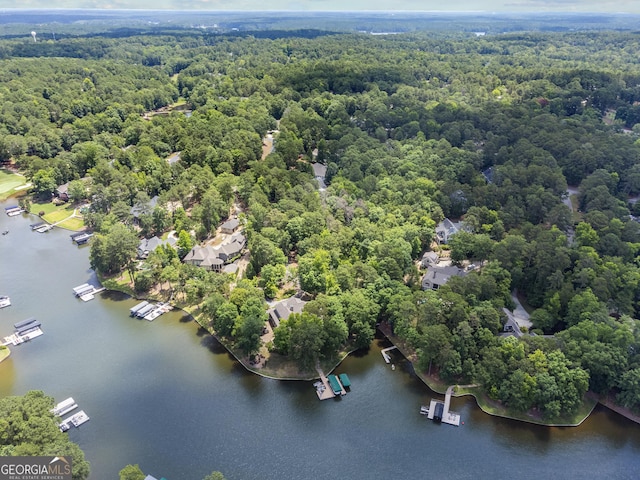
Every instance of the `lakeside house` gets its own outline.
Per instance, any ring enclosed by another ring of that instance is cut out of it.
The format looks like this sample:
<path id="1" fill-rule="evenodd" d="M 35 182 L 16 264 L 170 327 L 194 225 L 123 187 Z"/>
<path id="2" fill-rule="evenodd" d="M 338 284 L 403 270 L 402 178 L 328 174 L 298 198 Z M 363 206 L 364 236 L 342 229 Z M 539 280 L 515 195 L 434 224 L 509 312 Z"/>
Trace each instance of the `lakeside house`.
<path id="1" fill-rule="evenodd" d="M 294 296 L 276 303 L 271 308 L 267 310 L 269 317 L 269 322 L 272 328 L 278 327 L 281 321 L 289 318 L 292 313 L 301 313 L 304 307 L 307 302 L 302 300 L 299 298 Z"/>
<path id="2" fill-rule="evenodd" d="M 430 266 L 422 281 L 422 290 L 436 290 L 443 285 L 447 283 L 450 278 L 454 276 L 464 276 L 468 273 L 464 269 L 454 266 Z"/>
<path id="3" fill-rule="evenodd" d="M 229 242 L 216 247 L 208 246 L 196 246 L 184 257 L 183 262 L 210 270 L 220 272 L 225 271 L 225 265 L 231 263 L 235 258 L 239 256 L 246 244 L 246 237 L 240 232 L 236 232 L 231 237 Z M 228 268 L 226 271 L 232 270 Z"/>
<path id="4" fill-rule="evenodd" d="M 165 240 L 163 240 L 156 236 L 146 239 L 144 238 L 140 240 L 137 251 L 137 255 L 139 259 L 144 259 L 148 258 L 149 254 L 163 244 L 169 245 L 175 248 L 176 242 L 176 238 L 170 237 Z"/>

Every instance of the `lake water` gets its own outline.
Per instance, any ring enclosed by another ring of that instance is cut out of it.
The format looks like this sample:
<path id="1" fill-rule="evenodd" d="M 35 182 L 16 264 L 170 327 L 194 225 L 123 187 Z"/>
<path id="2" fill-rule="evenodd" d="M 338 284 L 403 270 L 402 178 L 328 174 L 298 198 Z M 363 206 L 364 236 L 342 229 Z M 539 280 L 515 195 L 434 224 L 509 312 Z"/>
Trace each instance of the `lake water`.
<path id="1" fill-rule="evenodd" d="M 131 319 L 127 311 L 137 302 L 121 295 L 103 294 L 87 304 L 73 297 L 72 288 L 94 278 L 89 268 L 88 247 L 75 247 L 66 231 L 56 230 L 40 235 L 28 227 L 38 219 L 24 216 L 9 218 L 0 211 L 0 231 L 9 230 L 10 234 L 0 237 L 0 294 L 11 295 L 13 306 L 0 310 L 0 337 L 12 333 L 12 324 L 32 315 L 41 321 L 45 335 L 13 349 L 11 357 L 0 365 L 0 396 L 21 395 L 31 389 L 41 389 L 59 401 L 71 395 L 92 419 L 68 435 L 81 446 L 92 466 L 92 480 L 116 479 L 120 469 L 129 463 L 138 463 L 145 473 L 171 480 L 199 480 L 213 470 L 221 470 L 229 480 L 428 478 L 471 479 L 482 478 L 637 478 L 640 471 L 640 427 L 600 406 L 582 426 L 575 428 L 545 428 L 491 417 L 481 412 L 471 399 L 452 399 L 452 409 L 462 415 L 463 427 L 433 424 L 419 414 L 419 407 L 435 395 L 411 373 L 410 365 L 395 356 L 398 367 L 394 372 L 383 360 L 379 350 L 387 345 L 377 340 L 366 354 L 350 356 L 336 371 L 349 373 L 353 390 L 340 400 L 318 401 L 311 382 L 275 381 L 247 373 L 214 339 L 179 312 L 171 312 L 152 322 Z"/>

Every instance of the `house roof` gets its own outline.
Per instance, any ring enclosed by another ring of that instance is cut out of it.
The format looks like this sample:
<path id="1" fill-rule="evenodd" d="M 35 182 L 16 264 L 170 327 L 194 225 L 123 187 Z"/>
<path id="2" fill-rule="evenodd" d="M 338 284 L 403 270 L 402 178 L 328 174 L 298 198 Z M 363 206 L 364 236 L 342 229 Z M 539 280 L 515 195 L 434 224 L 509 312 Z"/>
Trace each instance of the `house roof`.
<path id="1" fill-rule="evenodd" d="M 226 222 L 221 225 L 221 229 L 231 230 L 235 230 L 240 224 L 238 219 L 237 218 L 233 218 L 226 221 Z"/>
<path id="2" fill-rule="evenodd" d="M 326 174 L 327 166 L 320 163 L 314 163 L 310 166 L 312 166 L 315 178 L 316 177 L 324 177 Z"/>
<path id="3" fill-rule="evenodd" d="M 277 303 L 270 309 L 267 312 L 270 316 L 275 326 L 278 326 L 281 320 L 287 320 L 292 313 L 301 313 L 306 302 L 296 297 L 291 297 Z"/>
<path id="4" fill-rule="evenodd" d="M 439 256 L 436 252 L 432 251 L 429 251 L 425 252 L 421 260 L 422 266 L 426 267 L 430 265 L 434 265 L 438 262 L 440 257 Z"/>
<path id="5" fill-rule="evenodd" d="M 57 187 L 56 191 L 59 195 L 68 193 L 69 182 L 67 182 Z"/>
<path id="6" fill-rule="evenodd" d="M 137 204 L 131 207 L 130 212 L 133 216 L 137 218 L 142 214 L 146 212 L 151 211 L 155 208 L 158 202 L 158 197 L 157 195 L 150 199 L 150 201 L 146 204 Z"/>
<path id="7" fill-rule="evenodd" d="M 443 285 L 453 276 L 464 276 L 468 273 L 461 268 L 453 266 L 433 266 L 429 268 L 422 281 L 422 285 L 423 289 L 431 288 L 435 285 Z"/>

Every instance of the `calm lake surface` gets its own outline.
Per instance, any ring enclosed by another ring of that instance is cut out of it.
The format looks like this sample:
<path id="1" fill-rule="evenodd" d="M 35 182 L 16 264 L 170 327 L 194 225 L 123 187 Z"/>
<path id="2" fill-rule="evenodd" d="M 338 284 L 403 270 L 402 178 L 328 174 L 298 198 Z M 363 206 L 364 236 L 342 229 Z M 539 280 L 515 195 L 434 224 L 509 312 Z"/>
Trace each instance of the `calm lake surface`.
<path id="1" fill-rule="evenodd" d="M 171 480 L 199 480 L 213 470 L 221 470 L 228 479 L 309 479 L 446 478 L 453 479 L 502 478 L 637 478 L 640 474 L 640 427 L 600 406 L 582 426 L 575 428 L 544 428 L 491 417 L 481 412 L 471 399 L 452 399 L 452 409 L 462 415 L 463 427 L 433 424 L 419 414 L 419 406 L 437 396 L 411 374 L 411 366 L 396 355 L 397 368 L 393 372 L 378 353 L 386 345 L 377 340 L 366 354 L 351 356 L 336 371 L 349 373 L 353 385 L 350 393 L 340 400 L 318 401 L 311 382 L 274 381 L 247 373 L 214 339 L 179 312 L 171 312 L 152 322 L 133 320 L 127 310 L 138 302 L 119 295 L 103 294 L 87 304 L 73 297 L 72 288 L 95 278 L 89 268 L 88 247 L 75 247 L 67 232 L 56 229 L 43 235 L 30 231 L 29 224 L 38 222 L 35 217 L 8 217 L 0 210 L 0 231 L 11 231 L 0 238 L 0 294 L 10 294 L 13 306 L 0 310 L 0 337 L 12 333 L 14 323 L 32 315 L 41 321 L 45 335 L 13 349 L 11 357 L 0 365 L 0 396 L 25 394 L 29 389 L 41 389 L 59 401 L 72 396 L 92 420 L 69 434 L 84 450 L 92 468 L 92 480 L 117 479 L 120 468 L 137 462 L 145 473 Z"/>

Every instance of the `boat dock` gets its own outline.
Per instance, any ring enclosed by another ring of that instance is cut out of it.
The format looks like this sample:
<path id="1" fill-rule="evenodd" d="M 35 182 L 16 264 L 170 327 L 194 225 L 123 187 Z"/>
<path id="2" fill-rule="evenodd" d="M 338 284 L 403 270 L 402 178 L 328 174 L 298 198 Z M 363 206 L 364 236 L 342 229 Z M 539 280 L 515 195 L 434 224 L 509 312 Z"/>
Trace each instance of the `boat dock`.
<path id="1" fill-rule="evenodd" d="M 53 229 L 53 225 L 47 224 L 43 224 L 45 225 L 40 226 L 34 230 L 39 233 L 44 233 L 52 229 Z"/>
<path id="2" fill-rule="evenodd" d="M 85 423 L 91 419 L 82 409 L 81 411 L 62 421 L 59 425 L 60 431 L 64 432 L 68 431 L 72 426 L 77 428 L 81 425 Z"/>
<path id="3" fill-rule="evenodd" d="M 163 314 L 166 313 L 172 309 L 171 305 L 168 303 L 158 303 L 152 311 L 146 314 L 143 318 L 148 321 L 152 321 Z"/>
<path id="4" fill-rule="evenodd" d="M 130 309 L 130 316 L 135 316 L 137 312 L 148 305 L 149 305 L 149 302 L 148 301 L 144 301 L 136 305 Z"/>
<path id="5" fill-rule="evenodd" d="M 336 397 L 332 390 L 328 380 L 322 370 L 318 368 L 317 371 L 320 376 L 320 380 L 314 383 L 319 400 L 323 400 Z"/>
<path id="6" fill-rule="evenodd" d="M 460 426 L 460 415 L 449 411 L 450 401 L 454 388 L 454 386 L 450 386 L 446 392 L 444 402 L 432 399 L 430 403 L 429 407 L 421 406 L 419 414 L 426 415 L 428 419 L 432 420 L 438 423 L 445 423 L 456 426 Z"/>
<path id="7" fill-rule="evenodd" d="M 346 373 L 342 373 L 338 375 L 339 380 L 343 387 L 346 389 L 351 387 L 351 383 L 349 378 L 347 374 Z"/>
<path id="8" fill-rule="evenodd" d="M 40 222 L 38 223 L 29 225 L 33 232 L 34 231 L 43 226 L 46 225 L 46 222 Z"/>
<path id="9" fill-rule="evenodd" d="M 9 296 L 0 296 L 0 308 L 4 308 L 10 306 L 11 306 L 11 301 Z"/>
<path id="10" fill-rule="evenodd" d="M 92 285 L 86 283 L 73 288 L 73 291 L 76 296 L 77 297 L 86 302 L 95 298 L 95 294 L 100 293 L 106 289 L 103 287 L 98 288 Z"/>
<path id="11" fill-rule="evenodd" d="M 133 317 L 142 318 L 148 321 L 152 321 L 173 308 L 169 303 L 164 303 L 152 304 L 147 301 L 143 301 L 130 309 L 130 315 Z"/>
<path id="12" fill-rule="evenodd" d="M 78 232 L 71 235 L 70 236 L 72 240 L 72 242 L 76 243 L 78 245 L 82 245 L 88 242 L 93 235 L 93 233 L 82 232 Z"/>
<path id="13" fill-rule="evenodd" d="M 20 332 L 15 332 L 14 334 L 7 336 L 3 338 L 2 345 L 11 345 L 16 346 L 26 342 L 32 339 L 40 336 L 44 333 L 38 325 L 28 330 L 24 330 Z"/>
<path id="14" fill-rule="evenodd" d="M 62 416 L 72 411 L 78 407 L 73 398 L 70 397 L 57 404 L 54 408 L 50 410 L 55 416 Z"/>
<path id="15" fill-rule="evenodd" d="M 398 348 L 395 346 L 390 347 L 386 348 L 380 351 L 386 363 L 389 364 L 391 361 L 391 357 L 386 353 L 393 350 Z"/>
<path id="16" fill-rule="evenodd" d="M 11 217 L 16 216 L 24 212 L 24 210 L 18 206 L 11 206 L 9 207 L 5 207 L 5 213 L 9 216 Z"/>
<path id="17" fill-rule="evenodd" d="M 341 383 L 336 375 L 332 374 L 331 373 L 328 377 L 329 384 L 335 396 L 336 395 L 346 395 L 347 392 Z"/>

